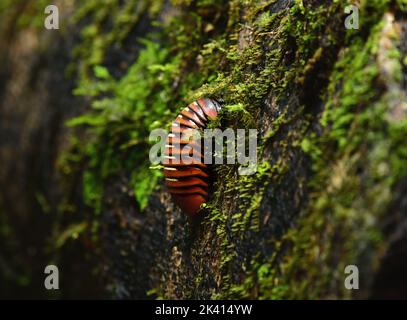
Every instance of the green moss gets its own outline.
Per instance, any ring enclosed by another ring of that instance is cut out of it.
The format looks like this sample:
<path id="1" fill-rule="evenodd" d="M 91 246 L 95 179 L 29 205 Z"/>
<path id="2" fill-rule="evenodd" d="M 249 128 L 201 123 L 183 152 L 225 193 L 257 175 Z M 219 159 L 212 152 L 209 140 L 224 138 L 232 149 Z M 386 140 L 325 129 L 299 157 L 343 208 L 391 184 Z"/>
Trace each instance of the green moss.
<path id="1" fill-rule="evenodd" d="M 98 80 L 87 85 L 80 87 L 76 90 L 77 94 L 90 94 L 95 97 L 92 104 L 93 111 L 70 121 L 69 125 L 88 125 L 93 138 L 86 148 L 86 155 L 89 159 L 89 167 L 84 176 L 84 194 L 88 204 L 99 208 L 104 180 L 120 170 L 127 170 L 131 172 L 136 169 L 137 165 L 148 160 L 148 138 L 149 130 L 154 126 L 159 126 L 156 120 L 165 117 L 170 96 L 163 91 L 170 90 L 170 79 L 175 76 L 173 67 L 178 63 L 176 58 L 170 63 L 166 63 L 168 56 L 167 52 L 151 41 L 144 41 L 145 48 L 140 54 L 136 63 L 130 68 L 125 76 L 119 82 L 113 79 L 105 68 L 99 67 L 94 70 Z M 133 179 L 136 194 L 140 203 L 145 207 L 145 200 L 137 190 L 137 186 L 144 192 L 146 183 L 155 181 L 149 176 L 138 179 L 134 174 Z M 158 87 L 163 89 L 162 95 L 153 96 Z M 98 98 L 102 94 L 106 95 L 102 98 Z"/>
<path id="2" fill-rule="evenodd" d="M 44 28 L 44 21 L 46 17 L 44 11 L 47 6 L 51 4 L 46 0 L 28 1 L 20 0 L 16 1 L 10 0 L 3 0 L 0 4 L 0 17 L 2 21 L 2 27 L 7 29 L 5 33 L 7 35 L 13 34 L 13 32 L 24 29 L 29 28 L 40 30 L 40 28 Z M 64 1 L 61 2 L 64 4 Z"/>
<path id="3" fill-rule="evenodd" d="M 302 142 L 303 149 L 312 156 L 315 175 L 311 183 L 314 189 L 309 205 L 294 228 L 285 235 L 281 243 L 290 247 L 279 266 L 281 270 L 279 274 L 272 274 L 266 282 L 278 282 L 278 286 L 289 288 L 282 297 L 287 298 L 350 298 L 352 293 L 344 288 L 343 283 L 345 265 L 358 264 L 360 256 L 368 254 L 373 270 L 377 265 L 378 259 L 385 248 L 385 243 L 379 228 L 381 218 L 385 213 L 390 203 L 392 191 L 397 181 L 406 176 L 406 164 L 402 157 L 405 151 L 397 152 L 400 134 L 405 135 L 405 128 L 393 137 L 392 133 L 395 124 L 388 122 L 386 114 L 390 111 L 389 96 L 371 88 L 380 88 L 380 74 L 376 62 L 378 51 L 379 37 L 383 37 L 383 22 L 379 21 L 372 30 L 367 42 L 362 39 L 353 39 L 351 45 L 343 51 L 331 77 L 329 90 L 325 97 L 326 105 L 321 121 L 324 131 L 319 137 L 313 134 Z M 389 54 L 388 58 L 392 60 L 398 69 L 402 59 L 399 54 Z M 398 82 L 400 78 L 394 73 L 394 80 Z M 392 161 L 393 153 L 398 160 Z M 403 121 L 396 124 L 404 127 Z M 398 39 L 392 39 L 397 43 Z"/>
<path id="4" fill-rule="evenodd" d="M 322 49 L 317 35 L 327 27 L 330 18 L 338 13 L 340 5 L 324 6 L 312 6 L 298 2 L 295 6 L 277 13 L 262 12 L 268 6 L 249 4 L 240 9 L 247 14 L 243 19 L 246 23 L 248 41 L 243 48 L 241 43 L 242 33 L 246 36 L 246 30 L 237 29 L 235 34 L 213 46 L 217 47 L 221 43 L 230 45 L 221 50 L 230 63 L 224 73 L 219 73 L 215 80 L 199 89 L 192 97 L 220 95 L 227 103 L 239 101 L 238 104 L 226 105 L 221 117 L 227 126 L 238 128 L 256 128 L 254 119 L 266 96 L 272 92 L 278 103 L 286 98 L 287 92 L 295 92 L 296 83 L 302 83 L 308 71 L 322 56 Z M 211 210 L 210 221 L 217 221 L 217 233 L 221 239 L 223 278 L 221 293 L 215 293 L 214 298 L 244 298 L 263 297 L 255 288 L 267 281 L 263 273 L 260 281 L 256 269 L 263 265 L 263 272 L 266 265 L 254 260 L 247 265 L 248 271 L 246 279 L 243 283 L 233 283 L 230 268 L 236 256 L 236 241 L 247 236 L 247 231 L 259 232 L 259 210 L 266 188 L 271 184 L 279 184 L 287 174 L 290 155 L 308 124 L 303 108 L 299 108 L 296 112 L 286 111 L 272 121 L 271 128 L 260 141 L 259 152 L 259 161 L 266 158 L 259 167 L 256 176 L 236 177 L 235 170 L 225 166 L 217 170 L 222 179 L 221 185 L 217 187 L 221 195 L 225 192 L 239 195 L 239 206 L 233 209 L 234 214 L 229 216 L 218 209 L 220 204 L 225 201 L 225 197 L 215 194 L 213 201 L 206 207 Z M 264 148 L 269 145 L 282 126 L 286 126 L 292 122 L 297 123 L 297 136 L 293 136 L 287 141 L 279 141 L 279 156 L 271 162 L 264 153 Z M 291 48 L 294 41 L 297 48 L 293 61 L 287 61 L 287 52 L 281 48 Z M 329 46 L 335 42 L 335 35 L 327 36 Z M 270 50 L 264 50 L 263 43 L 267 43 Z M 281 289 L 275 287 L 274 294 Z M 212 56 L 214 51 L 208 51 Z M 309 33 L 310 37 L 303 37 Z"/>

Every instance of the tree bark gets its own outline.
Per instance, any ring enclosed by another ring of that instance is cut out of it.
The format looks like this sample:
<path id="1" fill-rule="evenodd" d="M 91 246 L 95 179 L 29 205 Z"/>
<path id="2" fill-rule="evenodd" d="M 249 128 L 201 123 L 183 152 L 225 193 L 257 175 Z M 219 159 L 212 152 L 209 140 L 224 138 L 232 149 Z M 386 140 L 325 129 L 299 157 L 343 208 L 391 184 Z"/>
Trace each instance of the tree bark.
<path id="1" fill-rule="evenodd" d="M 0 281 L 8 284 L 0 289 L 0 296 L 18 296 L 22 287 L 25 296 L 37 296 L 42 290 L 43 267 L 54 260 L 67 272 L 60 297 L 89 297 L 193 299 L 296 299 L 407 298 L 407 219 L 406 83 L 407 71 L 407 11 L 405 1 L 301 1 L 287 0 L 239 2 L 164 1 L 154 8 L 149 2 L 128 0 L 94 5 L 77 3 L 70 9 L 65 30 L 51 34 L 28 25 L 10 35 L 10 28 L 3 27 L 2 39 L 10 39 L 0 50 L 5 62 L 0 69 L 0 139 L 1 143 L 0 164 L 0 240 L 10 245 L 0 250 Z M 190 219 L 176 207 L 157 172 L 148 168 L 148 135 L 157 122 L 166 127 L 184 106 L 200 95 L 224 99 L 224 108 L 216 124 L 222 128 L 258 129 L 258 170 L 253 176 L 239 176 L 238 165 L 213 166 L 213 185 L 208 203 L 199 218 Z M 352 4 L 359 8 L 359 30 L 347 30 L 345 7 Z M 358 266 L 360 290 L 348 290 L 345 285 L 348 265 Z M 74 118 L 70 125 L 80 125 L 75 129 L 67 128 L 66 120 Z M 60 1 L 60 10 L 68 12 L 67 3 Z M 73 72 L 69 78 L 64 77 L 67 68 Z"/>

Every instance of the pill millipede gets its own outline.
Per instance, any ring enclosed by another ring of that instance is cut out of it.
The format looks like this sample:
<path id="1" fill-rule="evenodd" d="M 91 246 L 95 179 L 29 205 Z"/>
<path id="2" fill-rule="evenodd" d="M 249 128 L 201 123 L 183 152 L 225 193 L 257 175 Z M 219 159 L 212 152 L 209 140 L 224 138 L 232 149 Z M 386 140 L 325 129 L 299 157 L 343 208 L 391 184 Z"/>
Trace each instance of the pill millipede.
<path id="1" fill-rule="evenodd" d="M 164 173 L 166 185 L 174 200 L 184 213 L 193 216 L 197 215 L 200 211 L 201 205 L 207 201 L 210 184 L 210 166 L 206 165 L 203 160 L 202 143 L 193 139 L 183 139 L 184 135 L 193 130 L 205 129 L 209 121 L 217 118 L 218 113 L 221 109 L 221 105 L 218 100 L 205 98 L 200 98 L 190 104 L 180 112 L 172 124 L 171 129 L 171 133 L 167 136 L 164 154 Z M 190 156 L 191 161 L 183 161 L 182 155 Z"/>

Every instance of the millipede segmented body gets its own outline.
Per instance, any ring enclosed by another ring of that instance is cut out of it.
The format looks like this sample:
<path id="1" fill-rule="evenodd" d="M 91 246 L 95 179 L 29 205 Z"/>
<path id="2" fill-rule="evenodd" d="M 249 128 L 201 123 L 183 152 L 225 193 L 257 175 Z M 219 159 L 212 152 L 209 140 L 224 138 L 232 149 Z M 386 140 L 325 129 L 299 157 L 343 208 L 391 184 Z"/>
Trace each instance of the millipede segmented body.
<path id="1" fill-rule="evenodd" d="M 173 123 L 171 131 L 167 138 L 164 155 L 164 173 L 167 188 L 182 211 L 193 216 L 197 214 L 201 205 L 207 200 L 209 188 L 210 175 L 208 166 L 203 161 L 203 147 L 200 141 L 194 141 L 194 139 L 183 139 L 183 135 L 192 129 L 198 130 L 206 128 L 208 121 L 216 119 L 221 107 L 217 101 L 212 99 L 199 99 L 182 110 Z M 185 155 L 190 156 L 194 155 L 191 161 L 184 162 L 180 156 Z"/>

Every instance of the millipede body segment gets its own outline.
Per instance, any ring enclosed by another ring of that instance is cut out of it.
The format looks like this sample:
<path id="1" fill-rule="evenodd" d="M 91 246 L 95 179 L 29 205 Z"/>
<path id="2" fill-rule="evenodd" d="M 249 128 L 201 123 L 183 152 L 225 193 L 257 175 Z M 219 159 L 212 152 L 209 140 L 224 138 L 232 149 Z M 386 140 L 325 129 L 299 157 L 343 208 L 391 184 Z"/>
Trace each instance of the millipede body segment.
<path id="1" fill-rule="evenodd" d="M 203 162 L 204 154 L 201 142 L 193 139 L 183 139 L 183 135 L 192 129 L 197 130 L 206 128 L 208 121 L 216 119 L 221 107 L 217 101 L 212 99 L 199 99 L 182 110 L 173 123 L 171 131 L 167 138 L 164 155 L 164 173 L 167 188 L 182 211 L 193 216 L 197 214 L 201 206 L 207 199 L 208 195 L 210 175 L 208 166 Z M 182 155 L 193 156 L 192 161 L 184 161 Z"/>

